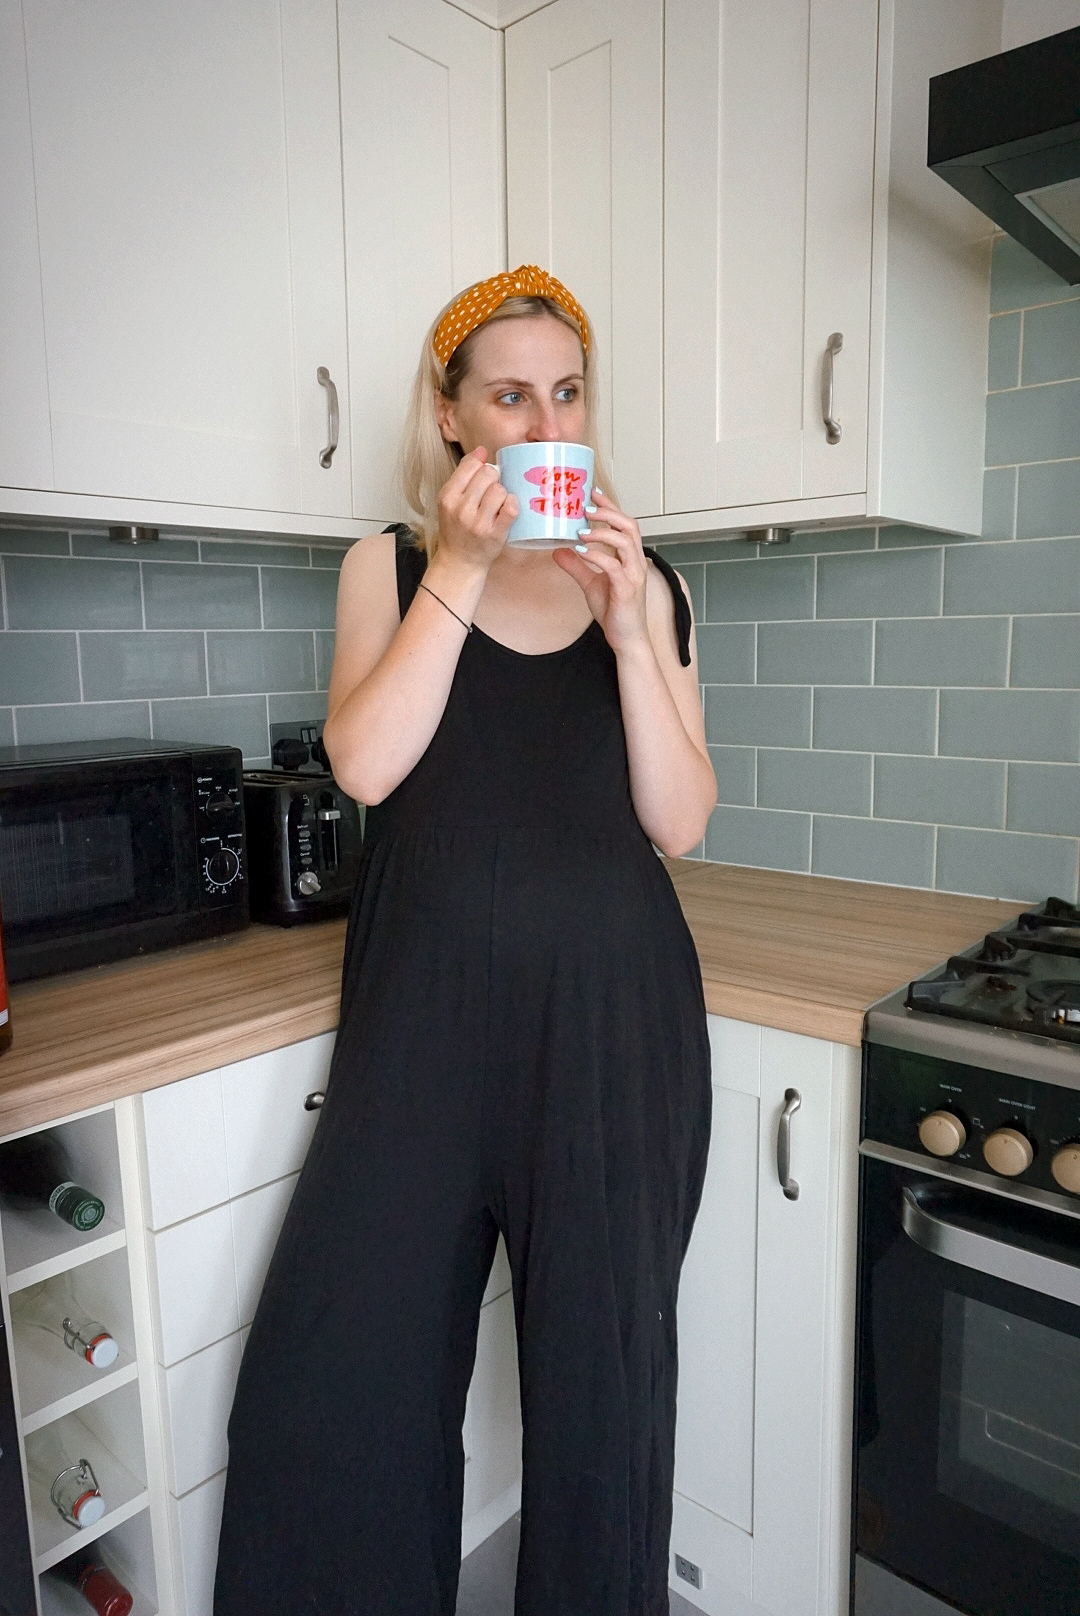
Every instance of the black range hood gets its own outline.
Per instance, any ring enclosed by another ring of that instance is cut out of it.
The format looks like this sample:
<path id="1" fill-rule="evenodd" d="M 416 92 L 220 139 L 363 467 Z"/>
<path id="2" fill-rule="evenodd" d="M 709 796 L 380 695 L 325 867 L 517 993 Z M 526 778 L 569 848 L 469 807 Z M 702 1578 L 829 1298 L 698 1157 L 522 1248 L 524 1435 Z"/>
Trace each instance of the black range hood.
<path id="1" fill-rule="evenodd" d="M 1070 284 L 1080 283 L 1080 28 L 1075 28 L 930 79 L 927 165 Z"/>

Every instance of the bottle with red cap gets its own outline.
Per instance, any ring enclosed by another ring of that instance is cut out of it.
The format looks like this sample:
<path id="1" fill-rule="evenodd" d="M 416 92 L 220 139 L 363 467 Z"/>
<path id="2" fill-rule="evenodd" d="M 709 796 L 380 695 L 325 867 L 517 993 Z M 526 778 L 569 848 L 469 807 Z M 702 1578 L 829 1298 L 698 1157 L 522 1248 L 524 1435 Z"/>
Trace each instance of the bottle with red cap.
<path id="1" fill-rule="evenodd" d="M 72 1432 L 62 1425 L 47 1426 L 35 1433 L 27 1444 L 27 1459 L 31 1478 L 40 1492 L 69 1524 L 84 1529 L 97 1523 L 106 1513 L 107 1505 L 90 1462 L 77 1451 L 78 1433 L 72 1443 Z"/>
<path id="2" fill-rule="evenodd" d="M 95 1545 L 89 1549 L 80 1551 L 54 1567 L 55 1575 L 76 1589 L 99 1616 L 129 1616 L 133 1603 L 132 1595 L 109 1568 Z"/>
<path id="3" fill-rule="evenodd" d="M 54 1280 L 40 1282 L 20 1293 L 13 1300 L 13 1312 L 17 1325 L 42 1330 L 56 1337 L 94 1369 L 105 1369 L 114 1364 L 119 1354 L 118 1344 L 106 1325 L 88 1314 L 75 1295 L 73 1277 L 70 1269 Z"/>

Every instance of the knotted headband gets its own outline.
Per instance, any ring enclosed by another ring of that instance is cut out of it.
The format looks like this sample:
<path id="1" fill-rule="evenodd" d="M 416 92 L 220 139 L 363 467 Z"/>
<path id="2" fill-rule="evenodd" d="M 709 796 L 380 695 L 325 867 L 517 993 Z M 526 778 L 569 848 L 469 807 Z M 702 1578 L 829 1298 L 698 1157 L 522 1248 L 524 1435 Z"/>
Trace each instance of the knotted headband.
<path id="1" fill-rule="evenodd" d="M 452 302 L 436 328 L 433 339 L 434 351 L 444 367 L 456 349 L 472 332 L 489 318 L 501 304 L 511 297 L 522 296 L 547 298 L 569 314 L 577 326 L 584 350 L 588 351 L 588 326 L 584 310 L 560 281 L 536 265 L 523 265 L 511 272 L 502 272 L 467 288 Z"/>

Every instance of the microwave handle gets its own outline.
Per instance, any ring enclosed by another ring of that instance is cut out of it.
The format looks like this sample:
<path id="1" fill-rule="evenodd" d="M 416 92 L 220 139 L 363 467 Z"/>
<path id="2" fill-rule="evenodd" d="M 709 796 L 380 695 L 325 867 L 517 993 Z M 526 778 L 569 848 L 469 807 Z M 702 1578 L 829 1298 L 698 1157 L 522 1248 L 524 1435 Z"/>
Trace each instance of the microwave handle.
<path id="1" fill-rule="evenodd" d="M 952 1222 L 937 1211 L 930 1211 L 921 1204 L 915 1191 L 908 1186 L 903 1192 L 902 1222 L 904 1231 L 913 1242 L 927 1252 L 994 1278 L 1035 1291 L 1042 1295 L 1075 1305 L 1080 1304 L 1080 1266 L 1049 1257 L 1003 1240 L 997 1235 L 983 1234 Z"/>

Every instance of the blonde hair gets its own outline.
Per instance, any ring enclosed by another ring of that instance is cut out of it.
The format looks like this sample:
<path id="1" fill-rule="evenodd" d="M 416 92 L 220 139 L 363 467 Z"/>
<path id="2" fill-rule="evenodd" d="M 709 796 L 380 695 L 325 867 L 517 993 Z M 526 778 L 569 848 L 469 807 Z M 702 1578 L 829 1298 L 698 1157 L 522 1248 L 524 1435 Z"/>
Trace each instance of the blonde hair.
<path id="1" fill-rule="evenodd" d="M 473 337 L 489 324 L 502 319 L 549 316 L 568 326 L 580 340 L 581 334 L 577 322 L 553 300 L 540 296 L 515 296 L 507 299 L 454 350 L 444 367 L 433 347 L 434 334 L 454 299 L 439 312 L 426 335 L 411 394 L 404 430 L 402 452 L 403 484 L 410 520 L 430 560 L 438 545 L 438 495 L 463 456 L 459 447 L 443 438 L 435 413 L 435 395 L 455 400 L 468 373 Z M 583 354 L 585 421 L 582 439 L 596 454 L 595 481 L 610 494 L 613 486 L 606 467 L 602 465 L 597 447 L 597 399 L 595 334 L 587 323 L 588 349 Z"/>

